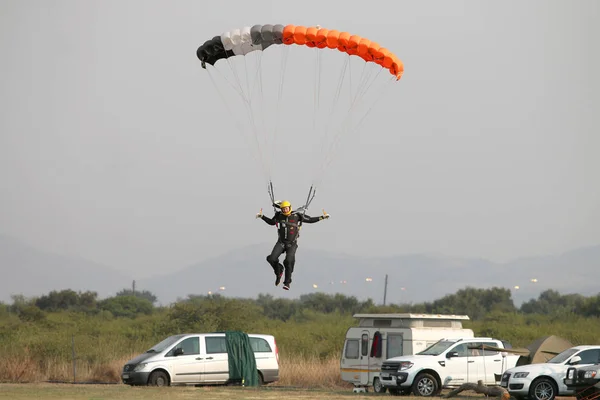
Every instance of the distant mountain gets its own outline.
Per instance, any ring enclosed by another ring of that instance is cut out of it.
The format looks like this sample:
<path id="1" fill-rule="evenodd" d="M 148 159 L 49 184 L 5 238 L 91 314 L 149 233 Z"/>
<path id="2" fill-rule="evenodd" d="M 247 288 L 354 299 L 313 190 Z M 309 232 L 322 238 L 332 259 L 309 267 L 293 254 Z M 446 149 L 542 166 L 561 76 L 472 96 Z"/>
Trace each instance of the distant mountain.
<path id="1" fill-rule="evenodd" d="M 230 252 L 178 270 L 169 270 L 162 275 L 135 281 L 138 290 L 149 290 L 157 296 L 159 304 L 168 304 L 191 294 L 219 293 L 229 297 L 256 298 L 259 293 L 271 294 L 276 297 L 297 298 L 303 294 L 321 292 L 332 294 L 339 293 L 363 300 L 370 298 L 379 305 L 383 302 L 385 276 L 388 276 L 386 304 L 430 302 L 469 286 L 479 288 L 503 287 L 511 289 L 514 303 L 519 306 L 525 301 L 539 296 L 544 290 L 553 289 L 563 294 L 578 293 L 588 296 L 598 294 L 600 290 L 593 278 L 600 265 L 600 245 L 573 250 L 562 254 L 523 258 L 506 263 L 496 263 L 480 258 L 464 258 L 425 254 L 410 254 L 387 257 L 360 257 L 337 254 L 303 247 L 299 247 L 291 291 L 287 292 L 274 285 L 274 273 L 265 259 L 273 244 L 267 243 L 234 249 Z M 28 297 L 46 294 L 53 290 L 72 289 L 76 291 L 96 290 L 102 299 L 130 286 L 134 278 L 118 271 L 88 260 L 45 252 L 6 236 L 0 235 L 0 301 L 9 302 L 11 294 L 22 294 Z"/>
<path id="2" fill-rule="evenodd" d="M 191 294 L 221 293 L 226 296 L 255 298 L 259 293 L 268 293 L 278 297 L 294 298 L 304 294 L 319 291 L 332 294 L 339 293 L 355 296 L 362 300 L 371 298 L 380 305 L 383 300 L 385 275 L 388 274 L 387 303 L 417 303 L 435 300 L 469 286 L 479 288 L 503 287 L 511 289 L 513 301 L 517 306 L 548 289 L 554 289 L 563 294 L 578 293 L 585 295 L 596 295 L 600 290 L 595 282 L 589 278 L 594 275 L 600 265 L 600 246 L 579 249 L 556 256 L 533 257 L 520 259 L 507 263 L 494 263 L 484 259 L 449 257 L 421 254 L 395 256 L 382 258 L 346 256 L 304 248 L 298 250 L 291 292 L 286 292 L 274 285 L 274 275 L 265 258 L 270 250 L 269 245 L 251 245 L 185 268 L 181 270 L 139 281 L 139 287 L 154 292 L 162 303 L 168 303 Z"/>
<path id="3" fill-rule="evenodd" d="M 11 295 L 20 294 L 29 297 L 44 295 L 53 290 L 71 289 L 75 291 L 97 291 L 100 298 L 104 298 L 126 288 L 131 287 L 132 277 L 110 268 L 84 259 L 59 255 L 37 249 L 11 237 L 0 235 L 0 301 L 8 303 L 12 302 Z"/>

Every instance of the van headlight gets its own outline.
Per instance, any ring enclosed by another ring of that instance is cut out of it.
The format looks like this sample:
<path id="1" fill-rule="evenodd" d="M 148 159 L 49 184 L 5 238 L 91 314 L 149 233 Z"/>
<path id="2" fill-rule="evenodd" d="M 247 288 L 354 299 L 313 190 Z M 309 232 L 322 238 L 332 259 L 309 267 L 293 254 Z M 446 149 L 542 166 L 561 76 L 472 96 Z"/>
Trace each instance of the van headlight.
<path id="1" fill-rule="evenodd" d="M 526 378 L 529 374 L 529 372 L 516 372 L 513 376 L 513 378 L 517 378 L 515 379 L 522 378 Z"/>
<path id="2" fill-rule="evenodd" d="M 133 371 L 136 372 L 142 371 L 148 364 L 146 363 L 139 363 L 141 364 L 137 364 L 134 368 Z"/>
<path id="3" fill-rule="evenodd" d="M 410 369 L 414 364 L 411 362 L 400 362 L 400 365 L 398 371 L 401 371 Z"/>

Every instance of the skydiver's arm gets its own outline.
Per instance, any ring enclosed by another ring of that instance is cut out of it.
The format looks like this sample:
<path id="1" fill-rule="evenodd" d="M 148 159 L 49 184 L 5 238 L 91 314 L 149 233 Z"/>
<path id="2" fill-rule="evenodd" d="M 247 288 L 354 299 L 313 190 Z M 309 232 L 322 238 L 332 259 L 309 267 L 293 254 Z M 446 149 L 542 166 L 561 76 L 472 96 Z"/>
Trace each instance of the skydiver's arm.
<path id="1" fill-rule="evenodd" d="M 262 215 L 261 219 L 267 223 L 268 224 L 272 226 L 276 224 L 276 221 L 275 216 L 272 218 L 267 217 L 263 215 Z"/>
<path id="2" fill-rule="evenodd" d="M 303 223 L 315 223 L 323 219 L 325 218 L 322 216 L 316 217 L 312 217 L 307 215 L 301 214 L 302 215 L 301 218 Z"/>

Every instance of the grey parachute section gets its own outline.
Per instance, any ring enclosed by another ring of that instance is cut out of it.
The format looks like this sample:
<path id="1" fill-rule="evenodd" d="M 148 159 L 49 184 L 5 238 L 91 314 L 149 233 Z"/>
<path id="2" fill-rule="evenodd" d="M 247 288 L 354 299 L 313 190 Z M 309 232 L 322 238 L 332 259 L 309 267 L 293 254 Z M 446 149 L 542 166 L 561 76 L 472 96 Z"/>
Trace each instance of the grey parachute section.
<path id="1" fill-rule="evenodd" d="M 279 24 L 275 25 L 268 24 L 264 25 L 255 25 L 251 27 L 246 27 L 225 32 L 206 41 L 197 50 L 197 56 L 201 62 L 203 68 L 206 68 L 206 64 L 214 65 L 218 60 L 240 55 L 245 55 L 253 51 L 262 51 L 273 45 L 278 45 L 282 44 L 284 25 Z"/>

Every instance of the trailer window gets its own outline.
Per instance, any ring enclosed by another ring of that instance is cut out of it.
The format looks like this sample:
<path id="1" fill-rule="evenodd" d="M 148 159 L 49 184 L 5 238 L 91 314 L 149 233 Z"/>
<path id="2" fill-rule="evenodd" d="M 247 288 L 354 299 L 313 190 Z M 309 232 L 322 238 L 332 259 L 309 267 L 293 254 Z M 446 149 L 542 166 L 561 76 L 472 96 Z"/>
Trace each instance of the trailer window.
<path id="1" fill-rule="evenodd" d="M 351 359 L 358 359 L 359 355 L 359 340 L 355 339 L 350 339 L 352 340 L 347 340 L 346 345 L 345 353 L 345 357 Z"/>
<path id="2" fill-rule="evenodd" d="M 387 345 L 386 352 L 387 350 L 386 358 L 391 358 L 403 355 L 403 336 L 400 334 L 387 334 Z"/>
<path id="3" fill-rule="evenodd" d="M 368 334 L 363 334 L 361 337 L 361 352 L 362 356 L 364 356 L 368 355 L 369 339 Z"/>

